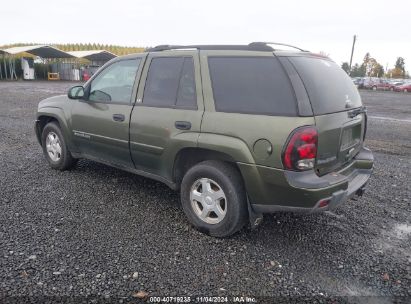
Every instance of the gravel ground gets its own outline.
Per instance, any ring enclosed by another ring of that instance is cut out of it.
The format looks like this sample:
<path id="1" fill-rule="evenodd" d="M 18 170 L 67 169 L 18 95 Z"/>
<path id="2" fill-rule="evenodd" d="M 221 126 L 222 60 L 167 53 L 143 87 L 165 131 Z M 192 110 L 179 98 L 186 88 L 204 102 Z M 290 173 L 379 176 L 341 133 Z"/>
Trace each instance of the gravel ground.
<path id="1" fill-rule="evenodd" d="M 102 299 L 130 298 L 136 291 L 146 291 L 149 295 L 172 296 L 253 296 L 261 299 L 310 300 L 332 299 L 336 301 L 389 303 L 395 300 L 408 301 L 411 296 L 411 218 L 410 213 L 411 195 L 411 121 L 411 94 L 383 92 L 362 92 L 364 102 L 369 108 L 370 117 L 367 144 L 373 151 L 376 160 L 375 171 L 364 197 L 348 202 L 335 212 L 313 215 L 285 214 L 266 215 L 260 228 L 252 231 L 247 228 L 229 239 L 217 239 L 206 236 L 194 230 L 189 226 L 179 205 L 179 196 L 160 183 L 89 161 L 80 161 L 76 169 L 68 172 L 58 172 L 49 168 L 36 141 L 33 130 L 33 120 L 38 102 L 44 98 L 65 92 L 74 83 L 60 82 L 0 82 L 0 302 L 23 296 L 41 299 L 57 296 L 92 296 Z"/>

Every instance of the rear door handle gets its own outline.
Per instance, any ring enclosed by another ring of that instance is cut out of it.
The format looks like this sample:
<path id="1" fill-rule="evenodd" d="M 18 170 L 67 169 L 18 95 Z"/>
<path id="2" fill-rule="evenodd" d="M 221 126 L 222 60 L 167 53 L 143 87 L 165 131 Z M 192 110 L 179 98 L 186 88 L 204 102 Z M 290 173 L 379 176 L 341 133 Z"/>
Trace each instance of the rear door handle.
<path id="1" fill-rule="evenodd" d="M 191 123 L 186 121 L 177 121 L 175 122 L 175 126 L 177 129 L 184 130 L 190 130 L 191 128 Z"/>
<path id="2" fill-rule="evenodd" d="M 116 121 L 121 122 L 125 120 L 125 115 L 121 114 L 113 114 L 113 120 Z"/>

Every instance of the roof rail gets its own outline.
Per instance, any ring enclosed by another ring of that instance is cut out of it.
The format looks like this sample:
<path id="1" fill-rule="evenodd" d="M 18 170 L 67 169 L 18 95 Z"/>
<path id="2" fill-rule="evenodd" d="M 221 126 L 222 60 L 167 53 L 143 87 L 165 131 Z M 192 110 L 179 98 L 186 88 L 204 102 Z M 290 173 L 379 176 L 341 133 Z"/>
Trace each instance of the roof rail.
<path id="1" fill-rule="evenodd" d="M 160 45 L 150 48 L 146 48 L 146 50 L 144 51 L 151 52 L 161 51 L 168 50 L 176 49 L 180 49 L 183 47 L 179 45 Z"/>
<path id="2" fill-rule="evenodd" d="M 277 45 L 289 47 L 297 49 L 303 52 L 308 52 L 308 51 L 292 45 L 282 43 L 270 42 L 253 42 L 248 45 L 250 46 L 259 46 L 264 45 L 268 47 L 270 45 Z M 273 50 L 275 50 L 274 48 Z"/>
<path id="3" fill-rule="evenodd" d="M 260 51 L 271 52 L 277 50 L 269 45 L 277 45 L 289 47 L 297 49 L 303 52 L 308 52 L 302 49 L 295 46 L 290 45 L 282 43 L 268 42 L 253 42 L 247 45 L 160 45 L 150 48 L 148 48 L 144 51 L 151 52 L 156 52 L 170 50 L 196 49 L 199 50 L 237 50 L 256 51 Z"/>
<path id="4" fill-rule="evenodd" d="M 144 51 L 149 52 L 155 52 L 169 50 L 187 49 L 208 50 L 235 50 L 258 51 L 262 51 L 271 52 L 275 50 L 268 45 L 261 43 L 256 44 L 242 45 L 160 45 L 150 48 L 148 48 Z"/>

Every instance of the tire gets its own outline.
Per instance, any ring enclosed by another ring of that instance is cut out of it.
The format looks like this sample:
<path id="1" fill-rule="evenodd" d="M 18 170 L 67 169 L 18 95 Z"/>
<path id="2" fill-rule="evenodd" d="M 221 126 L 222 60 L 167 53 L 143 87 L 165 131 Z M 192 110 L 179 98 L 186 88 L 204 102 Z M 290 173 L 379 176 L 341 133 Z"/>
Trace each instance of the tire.
<path id="1" fill-rule="evenodd" d="M 72 168 L 77 163 L 77 159 L 73 158 L 67 146 L 64 138 L 59 126 L 56 122 L 49 122 L 44 128 L 42 132 L 42 144 L 43 152 L 51 168 L 62 171 Z"/>
<path id="2" fill-rule="evenodd" d="M 403 92 L 406 93 L 408 92 L 408 89 L 404 89 Z"/>
<path id="3" fill-rule="evenodd" d="M 239 231 L 246 223 L 248 216 L 246 191 L 240 174 L 236 168 L 229 164 L 224 162 L 211 160 L 202 162 L 189 169 L 182 180 L 181 189 L 181 199 L 182 207 L 190 223 L 199 231 L 215 237 L 227 237 Z M 207 187 L 206 193 L 204 193 L 203 186 Z"/>
<path id="4" fill-rule="evenodd" d="M 394 91 L 394 87 L 390 87 L 390 91 L 393 92 Z"/>
<path id="5" fill-rule="evenodd" d="M 375 87 L 374 85 L 372 88 L 373 91 L 376 91 L 377 89 L 376 85 Z"/>

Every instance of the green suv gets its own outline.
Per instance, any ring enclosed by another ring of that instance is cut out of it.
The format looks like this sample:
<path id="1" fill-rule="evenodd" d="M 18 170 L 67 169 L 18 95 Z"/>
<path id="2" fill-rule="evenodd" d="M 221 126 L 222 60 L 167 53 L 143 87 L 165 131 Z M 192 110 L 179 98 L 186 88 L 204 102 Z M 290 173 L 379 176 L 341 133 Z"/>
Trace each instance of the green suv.
<path id="1" fill-rule="evenodd" d="M 182 207 L 191 224 L 199 230 L 216 237 L 228 236 L 241 229 L 248 221 L 254 226 L 261 220 L 262 214 L 280 211 L 296 211 L 311 212 L 331 210 L 355 195 L 361 195 L 373 169 L 373 155 L 363 144 L 366 131 L 366 113 L 357 90 L 345 72 L 329 58 L 298 49 L 294 51 L 274 49 L 272 43 L 255 42 L 248 45 L 225 45 L 157 46 L 142 53 L 116 58 L 107 63 L 83 86 L 75 86 L 69 90 L 68 95 L 49 98 L 39 103 L 35 126 L 36 134 L 50 167 L 60 170 L 70 169 L 81 158 L 92 160 L 157 180 L 180 192 Z"/>

